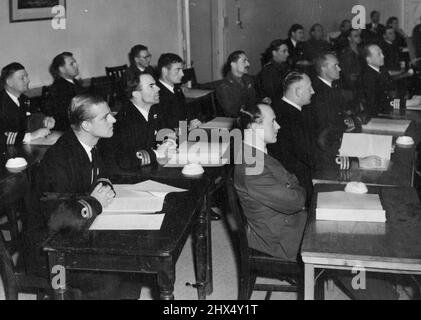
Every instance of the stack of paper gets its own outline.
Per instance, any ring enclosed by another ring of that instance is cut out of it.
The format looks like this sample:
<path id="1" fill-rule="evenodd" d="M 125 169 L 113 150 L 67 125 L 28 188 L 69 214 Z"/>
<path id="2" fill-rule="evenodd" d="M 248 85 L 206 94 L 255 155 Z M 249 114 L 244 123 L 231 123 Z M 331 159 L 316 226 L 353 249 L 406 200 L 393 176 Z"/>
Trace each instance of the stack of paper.
<path id="1" fill-rule="evenodd" d="M 411 121 L 409 120 L 384 119 L 382 118 L 374 118 L 367 124 L 362 126 L 363 131 L 366 132 L 392 132 L 396 133 L 400 135 L 404 135 L 411 123 Z"/>
<path id="2" fill-rule="evenodd" d="M 217 117 L 217 118 L 214 119 L 206 123 L 199 126 L 199 128 L 204 129 L 225 129 L 229 130 L 233 128 L 235 120 L 234 118 Z"/>
<path id="3" fill-rule="evenodd" d="M 166 195 L 173 192 L 185 192 L 186 190 L 177 188 L 163 184 L 158 183 L 154 181 L 148 181 L 134 185 L 115 185 L 116 197 L 110 206 L 106 208 L 102 214 L 98 216 L 90 228 L 90 230 L 160 230 L 165 214 L 161 213 Z"/>
<path id="4" fill-rule="evenodd" d="M 392 145 L 393 137 L 391 136 L 376 135 L 366 134 L 360 134 L 346 133 L 343 135 L 342 144 L 340 150 L 339 149 L 340 156 L 354 157 L 363 158 L 373 156 L 377 156 L 382 159 L 382 165 L 376 168 L 370 168 L 375 169 L 386 170 L 389 166 L 391 157 L 392 149 Z"/>
<path id="5" fill-rule="evenodd" d="M 208 166 L 220 166 L 225 165 L 227 161 L 222 158 L 226 155 L 230 145 L 229 142 L 225 143 L 192 142 L 185 142 L 180 145 L 178 152 L 167 162 L 166 167 L 183 167 L 188 164 L 200 164 L 205 167 Z"/>
<path id="6" fill-rule="evenodd" d="M 346 221 L 380 222 L 386 222 L 386 215 L 380 200 L 379 194 L 353 194 L 340 191 L 340 192 L 319 193 L 317 202 L 316 217 L 317 220 Z"/>

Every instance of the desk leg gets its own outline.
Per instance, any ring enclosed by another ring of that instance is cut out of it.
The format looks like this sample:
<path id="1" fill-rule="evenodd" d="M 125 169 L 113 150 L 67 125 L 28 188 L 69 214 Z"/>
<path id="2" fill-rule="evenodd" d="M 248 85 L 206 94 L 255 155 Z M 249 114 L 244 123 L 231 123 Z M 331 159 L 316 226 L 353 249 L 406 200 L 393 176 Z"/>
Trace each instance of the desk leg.
<path id="1" fill-rule="evenodd" d="M 65 255 L 61 253 L 53 252 L 49 252 L 48 255 L 50 275 L 51 286 L 54 291 L 54 300 L 66 300 L 67 287 L 66 278 L 65 259 Z"/>
<path id="2" fill-rule="evenodd" d="M 315 272 L 314 265 L 312 264 L 305 264 L 305 273 L 304 284 L 305 296 L 305 300 L 314 300 L 315 286 Z"/>

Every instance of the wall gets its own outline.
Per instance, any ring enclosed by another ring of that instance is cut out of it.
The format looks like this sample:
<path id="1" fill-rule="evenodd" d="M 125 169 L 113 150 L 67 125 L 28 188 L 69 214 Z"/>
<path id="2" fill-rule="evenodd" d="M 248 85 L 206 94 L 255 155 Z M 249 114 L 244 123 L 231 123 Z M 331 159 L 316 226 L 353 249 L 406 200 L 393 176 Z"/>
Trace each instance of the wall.
<path id="1" fill-rule="evenodd" d="M 33 87 L 51 83 L 51 78 L 48 72 L 48 66 L 55 55 L 63 51 L 70 51 L 74 53 L 80 65 L 80 71 L 83 78 L 105 74 L 105 66 L 114 66 L 128 63 L 127 53 L 134 44 L 141 43 L 148 45 L 153 55 L 153 65 L 157 61 L 159 54 L 163 52 L 173 52 L 181 54 L 181 47 L 180 24 L 178 12 L 178 0 L 67 0 L 67 30 L 52 30 L 51 21 L 38 21 L 9 24 L 9 1 L 1 0 L 0 5 L 0 41 L 1 45 L 0 63 L 1 67 L 13 61 L 18 61 L 25 65 L 30 75 Z"/>
<path id="2" fill-rule="evenodd" d="M 226 14 L 228 18 L 226 29 L 225 56 L 236 49 L 243 49 L 247 52 L 252 64 L 251 73 L 256 74 L 260 69 L 260 56 L 272 40 L 279 38 L 286 38 L 289 27 L 294 23 L 301 23 L 305 28 L 307 33 L 312 24 L 318 22 L 324 25 L 326 33 L 338 30 L 340 22 L 344 19 L 352 17 L 352 7 L 357 4 L 366 6 L 368 18 L 371 10 L 379 10 L 382 14 L 382 23 L 391 15 L 402 17 L 402 0 L 360 0 L 356 1 L 340 0 L 232 0 L 226 0 Z M 239 28 L 236 23 L 238 15 L 237 6 L 241 7 L 241 17 L 243 24 L 243 29 Z"/>

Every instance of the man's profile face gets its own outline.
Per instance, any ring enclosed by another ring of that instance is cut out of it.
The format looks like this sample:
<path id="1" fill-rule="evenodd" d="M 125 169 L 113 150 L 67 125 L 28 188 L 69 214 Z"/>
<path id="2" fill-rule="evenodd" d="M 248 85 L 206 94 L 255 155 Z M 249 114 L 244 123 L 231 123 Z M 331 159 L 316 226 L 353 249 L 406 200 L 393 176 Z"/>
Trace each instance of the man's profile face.
<path id="1" fill-rule="evenodd" d="M 266 144 L 272 144 L 277 142 L 278 130 L 279 132 L 280 126 L 276 120 L 276 116 L 273 110 L 270 106 L 266 105 L 259 105 L 259 108 L 261 112 L 261 117 L 260 121 L 261 121 L 260 125 L 264 131 L 264 140 Z"/>
<path id="2" fill-rule="evenodd" d="M 386 40 L 390 42 L 394 42 L 396 39 L 396 31 L 395 33 L 394 29 L 387 29 L 384 36 L 385 40 Z"/>
<path id="3" fill-rule="evenodd" d="M 181 63 L 173 63 L 169 68 L 165 67 L 162 69 L 163 71 L 164 80 L 174 85 L 176 84 L 180 84 L 184 75 L 183 70 L 183 64 Z"/>
<path id="4" fill-rule="evenodd" d="M 302 106 L 309 105 L 311 102 L 311 98 L 314 93 L 315 93 L 312 87 L 312 84 L 310 78 L 306 75 L 305 75 L 303 80 L 299 82 L 299 91 L 298 89 L 299 94 L 299 98 Z"/>
<path id="5" fill-rule="evenodd" d="M 65 63 L 61 68 L 60 66 L 60 71 L 61 73 L 64 77 L 72 79 L 76 78 L 79 74 L 78 64 L 74 57 L 66 57 L 65 59 Z"/>
<path id="6" fill-rule="evenodd" d="M 357 44 L 357 45 L 361 44 L 362 41 L 361 36 L 361 32 L 359 30 L 355 30 L 353 31 L 352 31 L 349 37 L 351 43 Z"/>
<path id="7" fill-rule="evenodd" d="M 384 56 L 382 51 L 380 47 L 376 45 L 374 45 L 369 48 L 370 54 L 369 58 L 368 56 L 367 58 L 367 62 L 371 65 L 375 67 L 379 68 L 384 65 Z"/>
<path id="8" fill-rule="evenodd" d="M 250 65 L 250 63 L 246 55 L 242 53 L 237 61 L 238 62 L 234 62 L 231 64 L 233 69 L 239 74 L 243 75 L 249 73 Z"/>
<path id="9" fill-rule="evenodd" d="M 90 110 L 92 117 L 88 122 L 89 133 L 93 136 L 97 138 L 111 138 L 113 135 L 113 126 L 116 120 L 112 114 L 110 109 L 107 103 L 102 103 L 100 104 L 91 106 Z"/>
<path id="10" fill-rule="evenodd" d="M 145 104 L 149 104 L 152 105 L 157 104 L 160 102 L 160 98 L 159 93 L 160 89 L 156 84 L 155 80 L 154 79 L 151 75 L 147 74 L 144 74 L 140 76 L 140 82 L 139 84 L 142 100 Z"/>
<path id="11" fill-rule="evenodd" d="M 7 85 L 21 94 L 29 90 L 29 86 L 30 80 L 28 74 L 26 70 L 22 69 L 17 71 L 11 76 L 6 80 Z"/>
<path id="12" fill-rule="evenodd" d="M 340 74 L 341 68 L 340 68 L 338 59 L 334 56 L 333 55 L 329 55 L 322 69 L 324 73 L 324 76 L 330 81 L 332 81 L 340 79 Z"/>
<path id="13" fill-rule="evenodd" d="M 371 19 L 373 23 L 378 24 L 380 20 L 380 13 L 377 12 L 373 14 Z"/>
<path id="14" fill-rule="evenodd" d="M 320 40 L 322 39 L 324 34 L 324 30 L 323 30 L 322 26 L 318 26 L 320 25 L 316 26 L 313 32 L 312 33 L 312 37 L 316 40 Z"/>
<path id="15" fill-rule="evenodd" d="M 137 65 L 138 66 L 144 69 L 148 68 L 150 65 L 152 56 L 148 50 L 142 50 L 144 51 L 140 51 L 137 57 L 135 57 L 135 61 Z"/>
<path id="16" fill-rule="evenodd" d="M 277 51 L 273 51 L 273 56 L 274 60 L 278 63 L 281 63 L 286 62 L 289 56 L 289 50 L 287 45 L 283 44 L 284 45 L 281 45 Z"/>
<path id="17" fill-rule="evenodd" d="M 296 32 L 292 32 L 292 37 L 295 41 L 302 42 L 304 41 L 304 30 L 302 29 L 297 30 Z"/>

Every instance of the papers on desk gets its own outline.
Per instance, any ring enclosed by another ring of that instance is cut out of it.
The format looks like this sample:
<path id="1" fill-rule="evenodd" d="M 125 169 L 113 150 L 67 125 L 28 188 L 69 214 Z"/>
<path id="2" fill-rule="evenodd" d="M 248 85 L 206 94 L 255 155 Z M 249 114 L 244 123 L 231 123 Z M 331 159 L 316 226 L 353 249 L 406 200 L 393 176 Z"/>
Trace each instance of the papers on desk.
<path id="1" fill-rule="evenodd" d="M 391 156 L 392 150 L 392 145 L 393 137 L 391 136 L 376 135 L 366 134 L 360 134 L 346 133 L 343 135 L 342 144 L 340 150 L 339 149 L 340 156 L 354 157 L 363 158 L 371 156 L 377 156 L 382 159 L 382 165 L 374 170 L 387 170 L 390 163 Z"/>
<path id="2" fill-rule="evenodd" d="M 100 215 L 96 219 L 89 230 L 160 230 L 165 214 L 158 214 L 162 211 L 165 198 L 168 193 L 177 192 L 185 192 L 186 190 L 173 187 L 153 181 L 148 181 L 134 185 L 115 185 L 116 197 L 111 205 Z"/>
<path id="3" fill-rule="evenodd" d="M 191 89 L 184 89 L 183 92 L 186 98 L 195 99 L 203 97 L 213 92 L 213 90 L 209 90 Z"/>
<path id="4" fill-rule="evenodd" d="M 381 222 L 386 222 L 386 215 L 380 200 L 379 194 L 354 194 L 340 191 L 336 192 L 319 193 L 317 203 L 316 216 L 316 220 L 343 221 Z"/>
<path id="5" fill-rule="evenodd" d="M 53 146 L 57 141 L 63 134 L 62 132 L 54 131 L 50 133 L 51 134 L 44 138 L 41 138 L 31 141 L 30 145 Z"/>
<path id="6" fill-rule="evenodd" d="M 229 130 L 233 128 L 234 124 L 234 123 L 236 119 L 232 118 L 220 117 L 218 117 L 210 121 L 199 126 L 199 128 L 204 129 L 227 129 Z"/>
<path id="7" fill-rule="evenodd" d="M 222 166 L 227 163 L 227 159 L 223 159 L 229 149 L 230 143 L 219 143 L 197 142 L 183 142 L 180 146 L 178 152 L 174 155 L 169 160 L 165 167 L 183 167 L 188 164 L 200 164 L 204 167 L 209 167 Z"/>
<path id="8" fill-rule="evenodd" d="M 362 126 L 363 131 L 366 132 L 395 132 L 400 135 L 404 135 L 411 123 L 411 121 L 409 120 L 402 120 L 388 119 L 378 118 L 374 118 L 367 124 Z"/>

